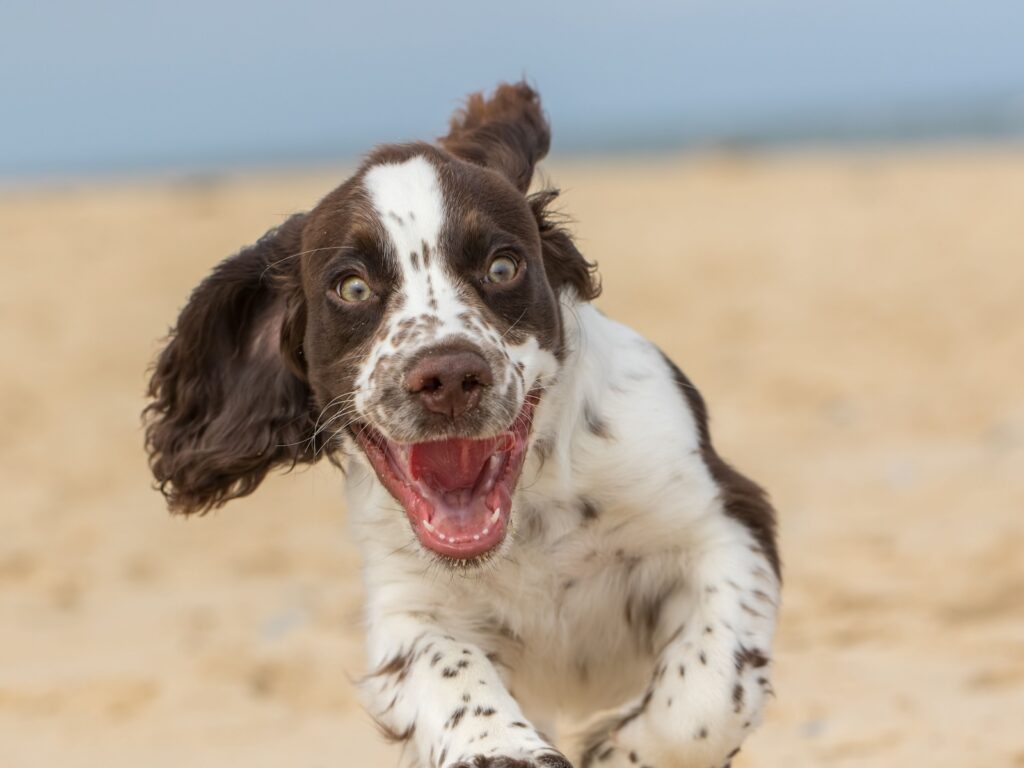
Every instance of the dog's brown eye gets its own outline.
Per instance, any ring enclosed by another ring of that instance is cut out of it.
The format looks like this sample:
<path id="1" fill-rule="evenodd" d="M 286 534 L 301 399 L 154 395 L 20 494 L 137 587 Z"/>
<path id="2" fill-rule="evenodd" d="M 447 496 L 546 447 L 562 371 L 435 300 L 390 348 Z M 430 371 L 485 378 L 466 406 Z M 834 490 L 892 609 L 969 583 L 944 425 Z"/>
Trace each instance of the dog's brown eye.
<path id="1" fill-rule="evenodd" d="M 359 303 L 367 300 L 371 298 L 373 294 L 367 282 L 358 276 L 350 276 L 338 282 L 335 290 L 338 296 L 344 301 L 350 303 Z"/>
<path id="2" fill-rule="evenodd" d="M 490 263 L 488 270 L 487 277 L 488 282 L 499 284 L 509 282 L 515 278 L 518 271 L 518 265 L 516 261 L 509 256 L 499 255 L 494 258 Z"/>

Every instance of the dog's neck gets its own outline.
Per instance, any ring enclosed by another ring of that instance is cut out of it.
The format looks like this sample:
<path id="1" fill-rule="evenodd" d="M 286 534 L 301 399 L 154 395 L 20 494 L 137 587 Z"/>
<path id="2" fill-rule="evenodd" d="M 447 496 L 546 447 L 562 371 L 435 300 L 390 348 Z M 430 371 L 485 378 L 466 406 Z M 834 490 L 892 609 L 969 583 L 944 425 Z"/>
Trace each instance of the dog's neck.
<path id="1" fill-rule="evenodd" d="M 563 326 L 564 353 L 558 374 L 552 381 L 545 382 L 544 393 L 535 418 L 529 460 L 525 468 L 521 485 L 535 487 L 540 486 L 556 498 L 568 498 L 579 492 L 578 481 L 573 472 L 574 457 L 582 450 L 594 450 L 589 439 L 608 428 L 606 417 L 598 411 L 609 385 L 615 362 L 606 334 L 597 332 L 597 327 L 611 322 L 591 304 L 578 302 L 570 295 L 563 295 L 560 303 Z"/>

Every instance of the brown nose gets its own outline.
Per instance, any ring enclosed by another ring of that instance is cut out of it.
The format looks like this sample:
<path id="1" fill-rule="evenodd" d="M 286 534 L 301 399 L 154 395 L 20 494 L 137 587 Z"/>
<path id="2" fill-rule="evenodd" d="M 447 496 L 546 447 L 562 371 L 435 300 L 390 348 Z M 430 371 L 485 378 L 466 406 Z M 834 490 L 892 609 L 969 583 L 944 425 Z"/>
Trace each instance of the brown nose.
<path id="1" fill-rule="evenodd" d="M 423 407 L 432 412 L 456 418 L 477 406 L 484 388 L 493 384 L 493 377 L 489 366 L 482 356 L 472 351 L 460 351 L 427 355 L 420 359 L 409 371 L 406 377 L 406 389 L 419 398 Z"/>

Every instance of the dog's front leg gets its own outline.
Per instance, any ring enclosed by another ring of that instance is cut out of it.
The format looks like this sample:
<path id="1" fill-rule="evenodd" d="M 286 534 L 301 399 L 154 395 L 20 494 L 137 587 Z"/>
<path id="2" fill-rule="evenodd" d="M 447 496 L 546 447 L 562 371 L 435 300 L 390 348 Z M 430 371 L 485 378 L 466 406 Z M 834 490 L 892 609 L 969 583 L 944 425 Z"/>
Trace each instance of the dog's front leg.
<path id="1" fill-rule="evenodd" d="M 768 671 L 779 593 L 779 580 L 765 552 L 739 524 L 727 519 L 705 538 L 705 544 L 689 554 L 683 567 L 686 585 L 662 606 L 656 637 L 662 648 L 645 693 L 612 717 L 597 724 L 585 739 L 581 768 L 713 768 L 727 766 L 759 719 L 764 697 L 771 691 Z"/>
<path id="2" fill-rule="evenodd" d="M 459 641 L 428 621 L 401 615 L 375 622 L 370 635 L 371 655 L 377 666 L 361 684 L 369 711 L 387 735 L 412 745 L 418 765 L 427 768 L 570 768 L 568 761 L 525 719 L 519 706 L 506 689 L 490 658 L 476 645 Z"/>

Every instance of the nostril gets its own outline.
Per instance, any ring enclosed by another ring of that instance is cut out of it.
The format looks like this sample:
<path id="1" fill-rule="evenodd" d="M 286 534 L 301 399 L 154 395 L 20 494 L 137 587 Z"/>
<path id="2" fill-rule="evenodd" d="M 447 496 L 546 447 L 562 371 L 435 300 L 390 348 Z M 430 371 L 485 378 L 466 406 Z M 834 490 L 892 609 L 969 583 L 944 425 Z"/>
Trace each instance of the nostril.
<path id="1" fill-rule="evenodd" d="M 407 391 L 418 398 L 421 404 L 426 410 L 451 417 L 457 417 L 478 405 L 485 388 L 494 383 L 490 368 L 484 358 L 476 352 L 459 350 L 455 352 L 441 352 L 425 356 L 417 361 L 408 372 L 405 381 Z"/>

